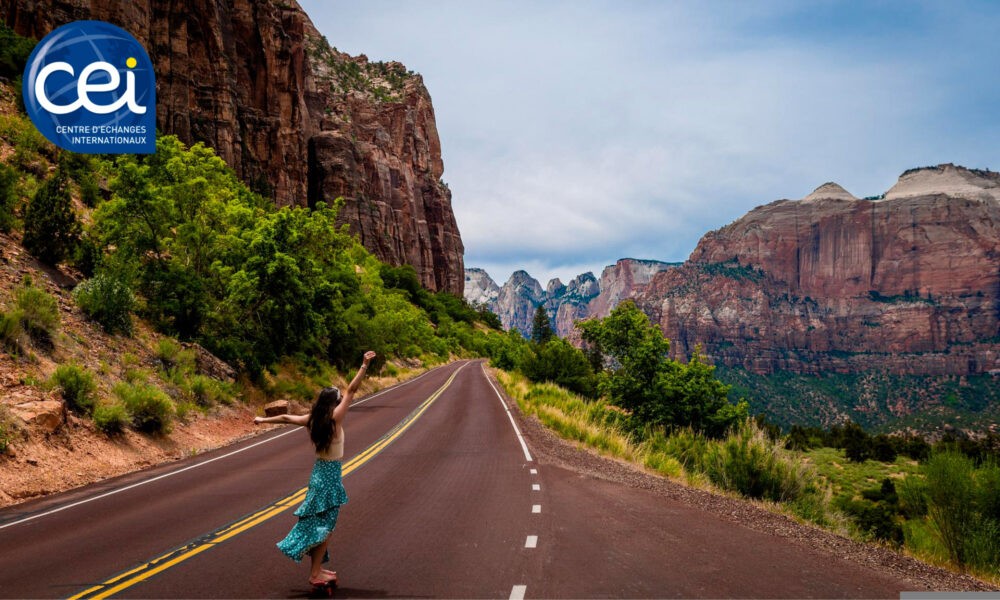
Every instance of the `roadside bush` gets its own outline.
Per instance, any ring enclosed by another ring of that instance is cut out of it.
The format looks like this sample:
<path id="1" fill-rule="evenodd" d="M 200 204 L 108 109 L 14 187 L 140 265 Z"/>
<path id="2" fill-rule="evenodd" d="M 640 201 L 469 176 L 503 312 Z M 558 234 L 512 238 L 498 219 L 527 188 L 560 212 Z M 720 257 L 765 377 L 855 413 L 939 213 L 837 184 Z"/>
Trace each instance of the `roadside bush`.
<path id="1" fill-rule="evenodd" d="M 163 391 L 151 385 L 144 383 L 133 384 L 121 383 L 114 387 L 114 392 L 125 408 L 129 415 L 132 425 L 138 430 L 149 433 L 168 433 L 175 411 L 173 403 Z"/>
<path id="2" fill-rule="evenodd" d="M 724 439 L 716 443 L 709 444 L 705 452 L 704 465 L 706 474 L 711 481 L 724 489 L 739 492 L 747 497 L 782 502 L 792 501 L 801 495 L 806 483 L 806 476 L 799 465 L 791 458 L 785 455 L 782 447 L 770 440 L 764 431 L 751 419 L 747 419 Z"/>
<path id="3" fill-rule="evenodd" d="M 703 436 L 696 433 L 689 427 L 672 431 L 668 436 L 662 429 L 648 434 L 647 437 L 657 449 L 662 448 L 663 452 L 676 459 L 682 465 L 685 470 L 693 472 L 703 472 L 705 457 L 709 441 Z"/>
<path id="4" fill-rule="evenodd" d="M 926 466 L 926 477 L 928 501 L 927 505 L 930 522 L 933 530 L 947 551 L 952 561 L 960 565 L 964 564 L 963 542 L 965 525 L 970 519 L 974 491 L 972 485 L 972 461 L 962 455 L 949 452 L 945 452 L 933 456 Z"/>
<path id="5" fill-rule="evenodd" d="M 131 335 L 133 326 L 131 314 L 135 306 L 135 297 L 125 278 L 121 277 L 109 272 L 102 272 L 78 285 L 73 293 L 74 299 L 83 312 L 100 325 L 109 335 L 118 332 Z"/>
<path id="6" fill-rule="evenodd" d="M 69 363 L 58 366 L 51 379 L 52 383 L 60 387 L 62 396 L 69 408 L 78 414 L 89 415 L 94 410 L 96 385 L 92 373 L 77 364 Z"/>
<path id="7" fill-rule="evenodd" d="M 838 507 L 853 518 L 856 527 L 865 536 L 891 543 L 897 546 L 901 545 L 904 540 L 903 530 L 896 517 L 900 510 L 900 501 L 895 485 L 891 479 L 885 478 L 879 488 L 864 490 L 861 499 L 844 499 L 838 503 Z"/>
<path id="8" fill-rule="evenodd" d="M 572 392 L 588 398 L 596 398 L 596 379 L 583 352 L 562 339 L 554 338 L 547 342 L 535 345 L 534 352 L 528 354 L 529 358 L 525 361 L 522 370 L 529 379 L 535 382 L 552 382 Z"/>
<path id="9" fill-rule="evenodd" d="M 121 434 L 125 429 L 129 422 L 129 415 L 124 405 L 117 403 L 99 405 L 94 409 L 93 416 L 93 420 L 96 427 L 106 435 L 111 436 Z"/>

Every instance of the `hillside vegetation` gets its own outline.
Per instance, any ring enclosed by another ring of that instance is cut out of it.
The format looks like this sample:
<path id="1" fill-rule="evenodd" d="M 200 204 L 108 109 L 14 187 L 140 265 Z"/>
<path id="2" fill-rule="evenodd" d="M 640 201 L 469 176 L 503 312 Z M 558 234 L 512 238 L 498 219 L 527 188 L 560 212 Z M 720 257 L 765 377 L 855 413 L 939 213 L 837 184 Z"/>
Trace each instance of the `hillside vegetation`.
<path id="1" fill-rule="evenodd" d="M 422 289 L 413 267 L 383 265 L 336 221 L 340 199 L 309 208 L 277 207 L 250 190 L 212 150 L 198 143 L 188 148 L 173 136 L 160 135 L 153 155 L 87 156 L 59 150 L 42 137 L 19 108 L 17 81 L 9 78 L 22 68 L 26 54 L 5 46 L 0 84 L 0 391 L 0 463 L 4 464 L 4 489 L 22 497 L 61 487 L 58 471 L 73 468 L 60 462 L 39 466 L 40 445 L 71 448 L 96 435 L 116 449 L 172 446 L 171 456 L 204 446 L 189 440 L 189 430 L 206 414 L 218 420 L 242 408 L 280 397 L 309 403 L 319 387 L 341 380 L 369 348 L 380 354 L 373 385 L 385 384 L 424 366 L 479 353 L 502 334 L 490 328 L 496 318 L 472 309 L 461 298 Z M 46 484 L 17 490 L 9 483 L 19 469 L 38 466 L 46 471 Z M 66 474 L 73 484 L 89 479 Z"/>

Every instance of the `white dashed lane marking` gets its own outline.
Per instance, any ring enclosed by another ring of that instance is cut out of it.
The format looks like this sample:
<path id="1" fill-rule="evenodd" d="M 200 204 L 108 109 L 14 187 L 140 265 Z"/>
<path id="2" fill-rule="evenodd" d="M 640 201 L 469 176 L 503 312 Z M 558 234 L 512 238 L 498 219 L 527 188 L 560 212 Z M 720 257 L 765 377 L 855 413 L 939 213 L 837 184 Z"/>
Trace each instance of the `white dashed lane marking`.
<path id="1" fill-rule="evenodd" d="M 533 484 L 532 486 L 532 490 L 535 491 L 540 491 L 541 489 L 540 485 L 538 484 Z"/>
<path id="2" fill-rule="evenodd" d="M 533 505 L 532 509 L 532 513 L 535 514 L 541 513 L 541 505 Z"/>
<path id="3" fill-rule="evenodd" d="M 522 600 L 525 598 L 526 590 L 526 585 L 515 585 L 512 589 L 510 597 L 510 600 Z"/>
<path id="4" fill-rule="evenodd" d="M 526 537 L 525 548 L 536 548 L 538 541 L 538 536 L 532 535 Z"/>

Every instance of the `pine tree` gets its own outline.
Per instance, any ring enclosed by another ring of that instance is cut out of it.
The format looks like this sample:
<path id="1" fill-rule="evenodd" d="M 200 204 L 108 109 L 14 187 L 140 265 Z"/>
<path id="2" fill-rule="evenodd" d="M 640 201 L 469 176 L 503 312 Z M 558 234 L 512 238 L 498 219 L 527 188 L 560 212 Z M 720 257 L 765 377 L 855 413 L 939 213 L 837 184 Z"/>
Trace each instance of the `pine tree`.
<path id="1" fill-rule="evenodd" d="M 44 263 L 55 265 L 69 256 L 78 242 L 81 228 L 72 207 L 68 181 L 62 169 L 57 169 L 56 173 L 37 191 L 25 210 L 23 244 L 28 251 Z"/>
<path id="2" fill-rule="evenodd" d="M 536 310 L 533 320 L 531 341 L 539 344 L 543 344 L 555 337 L 555 333 L 551 325 L 550 320 L 544 306 L 539 305 Z"/>

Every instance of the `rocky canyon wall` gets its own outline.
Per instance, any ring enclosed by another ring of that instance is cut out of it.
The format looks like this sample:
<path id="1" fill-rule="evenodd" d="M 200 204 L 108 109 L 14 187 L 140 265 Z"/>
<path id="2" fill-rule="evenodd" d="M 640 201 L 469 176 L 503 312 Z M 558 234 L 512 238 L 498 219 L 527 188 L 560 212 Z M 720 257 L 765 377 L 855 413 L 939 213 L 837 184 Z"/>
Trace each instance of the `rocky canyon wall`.
<path id="1" fill-rule="evenodd" d="M 636 303 L 660 325 L 677 356 L 689 355 L 698 344 L 712 360 L 763 374 L 781 371 L 804 373 L 865 371 L 876 368 L 899 374 L 934 375 L 977 374 L 1000 370 L 1000 174 L 970 170 L 950 165 L 907 171 L 882 198 L 858 200 L 836 184 L 825 184 L 801 201 L 780 200 L 758 208 L 729 225 L 704 236 L 682 267 L 658 273 Z"/>
<path id="2" fill-rule="evenodd" d="M 264 0 L 197 0 L 182 3 L 163 0 L 0 0 L 0 17 L 19 34 L 38 38 L 72 20 L 97 19 L 115 24 L 129 31 L 145 46 L 153 62 L 157 80 L 157 124 L 162 133 L 174 134 L 189 145 L 200 141 L 214 148 L 245 182 L 280 205 L 309 205 L 343 196 L 346 202 L 340 217 L 373 253 L 391 265 L 412 264 L 426 288 L 462 294 L 464 280 L 463 245 L 451 206 L 451 193 L 442 180 L 443 165 L 433 106 L 421 78 L 398 63 L 373 63 L 363 56 L 352 57 L 331 47 L 294 0 L 275 2 Z"/>

